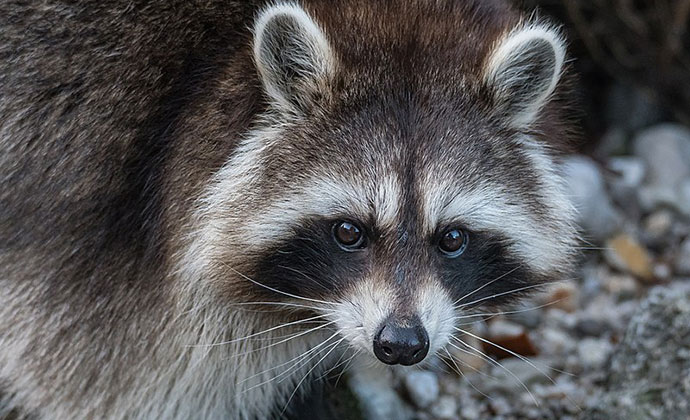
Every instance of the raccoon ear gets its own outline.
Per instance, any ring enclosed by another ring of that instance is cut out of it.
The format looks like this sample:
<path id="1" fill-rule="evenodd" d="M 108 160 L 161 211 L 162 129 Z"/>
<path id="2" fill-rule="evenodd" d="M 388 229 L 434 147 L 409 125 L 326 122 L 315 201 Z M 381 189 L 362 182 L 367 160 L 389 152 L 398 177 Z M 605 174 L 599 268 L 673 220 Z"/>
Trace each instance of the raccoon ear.
<path id="1" fill-rule="evenodd" d="M 294 113 L 303 113 L 310 107 L 317 96 L 326 89 L 326 84 L 333 72 L 334 60 L 330 45 L 322 31 L 310 16 L 299 6 L 290 3 L 273 5 L 262 11 L 255 22 L 253 51 L 255 62 L 267 94 L 275 105 L 283 111 Z"/>
<path id="2" fill-rule="evenodd" d="M 498 45 L 490 56 L 485 71 L 485 82 L 493 92 L 495 102 L 500 113 L 509 118 L 515 128 L 524 128 L 534 122 L 539 112 L 554 91 L 560 78 L 565 56 L 565 44 L 558 31 L 546 26 L 526 26 L 509 33 Z"/>

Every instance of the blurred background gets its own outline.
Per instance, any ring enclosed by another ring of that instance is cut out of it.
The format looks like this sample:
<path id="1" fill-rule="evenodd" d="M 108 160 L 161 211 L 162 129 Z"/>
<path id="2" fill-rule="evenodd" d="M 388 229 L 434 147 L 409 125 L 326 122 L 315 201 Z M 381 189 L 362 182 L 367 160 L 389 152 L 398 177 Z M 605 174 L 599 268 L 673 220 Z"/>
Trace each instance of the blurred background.
<path id="1" fill-rule="evenodd" d="M 578 97 L 583 112 L 576 117 L 583 133 L 577 151 L 564 162 L 570 192 L 581 215 L 580 222 L 584 238 L 580 267 L 572 277 L 554 286 L 551 290 L 506 313 L 496 313 L 462 327 L 473 333 L 456 342 L 448 358 L 440 359 L 429 371 L 413 371 L 397 378 L 401 418 L 438 419 L 690 419 L 690 0 L 523 0 L 520 5 L 565 26 L 573 66 L 579 78 Z M 372 405 L 388 403 L 369 400 Z"/>

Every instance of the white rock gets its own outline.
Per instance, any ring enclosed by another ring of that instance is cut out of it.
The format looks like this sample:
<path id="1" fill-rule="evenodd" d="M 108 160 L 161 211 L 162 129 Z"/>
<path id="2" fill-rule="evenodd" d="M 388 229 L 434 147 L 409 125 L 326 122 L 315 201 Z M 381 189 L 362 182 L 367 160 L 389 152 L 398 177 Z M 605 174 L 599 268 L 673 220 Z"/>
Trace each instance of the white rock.
<path id="1" fill-rule="evenodd" d="M 602 339 L 584 338 L 578 344 L 578 354 L 584 368 L 591 369 L 596 369 L 604 366 L 611 352 L 612 346 L 608 340 Z"/>
<path id="2" fill-rule="evenodd" d="M 618 210 L 614 207 L 606 191 L 603 177 L 597 164 L 589 158 L 582 156 L 570 156 L 563 163 L 563 173 L 568 185 L 569 195 L 579 215 L 578 219 L 580 224 L 585 230 L 589 239 L 602 241 L 618 231 L 622 224 L 622 217 Z"/>
<path id="3" fill-rule="evenodd" d="M 453 419 L 457 417 L 458 406 L 456 401 L 453 397 L 449 396 L 442 396 L 432 405 L 430 411 L 432 415 L 436 418 L 441 419 Z"/>
<path id="4" fill-rule="evenodd" d="M 640 158 L 632 156 L 625 156 L 621 157 L 611 157 L 608 162 L 608 167 L 620 175 L 611 183 L 616 184 L 622 187 L 631 188 L 636 188 L 640 186 L 644 179 L 646 172 L 645 162 Z"/>
<path id="5" fill-rule="evenodd" d="M 509 321 L 501 317 L 498 317 L 492 321 L 489 325 L 488 333 L 491 338 L 499 338 L 514 337 L 522 335 L 525 331 L 524 327 L 518 324 Z"/>
<path id="6" fill-rule="evenodd" d="M 364 358 L 354 358 L 349 377 L 350 388 L 357 397 L 365 418 L 407 420 L 412 419 L 414 414 L 412 409 L 404 403 L 393 387 L 394 378 L 390 369 L 379 367 L 371 367 Z"/>
<path id="7" fill-rule="evenodd" d="M 539 342 L 544 353 L 550 355 L 561 355 L 570 351 L 573 346 L 573 338 L 559 328 L 549 328 L 544 329 L 542 332 L 543 341 L 536 341 Z"/>
<path id="8" fill-rule="evenodd" d="M 670 205 L 685 214 L 690 215 L 690 148 L 690 129 L 678 124 L 661 124 L 639 132 L 634 140 L 634 150 L 636 155 L 644 160 L 647 167 L 647 174 L 643 187 L 639 189 L 639 199 L 642 206 L 647 210 L 652 210 L 662 205 Z"/>
<path id="9" fill-rule="evenodd" d="M 432 404 L 439 396 L 440 389 L 438 379 L 434 373 L 427 371 L 411 371 L 406 374 L 405 379 L 405 386 L 412 401 L 418 408 L 425 408 Z"/>
<path id="10" fill-rule="evenodd" d="M 542 365 L 538 359 L 528 359 L 533 365 L 517 358 L 508 358 L 499 361 L 500 365 L 494 366 L 491 373 L 492 378 L 485 378 L 483 383 L 474 384 L 485 389 L 487 394 L 492 395 L 497 391 L 514 395 L 518 395 L 524 391 L 524 386 L 530 387 L 538 383 L 545 383 L 549 380 L 545 373 L 548 374 L 548 368 Z"/>
<path id="11" fill-rule="evenodd" d="M 500 397 L 493 397 L 489 404 L 492 409 L 496 414 L 501 415 L 506 415 L 510 413 L 512 408 L 510 404 L 507 399 Z"/>
<path id="12" fill-rule="evenodd" d="M 467 403 L 462 406 L 460 413 L 462 418 L 466 420 L 475 420 L 480 419 L 481 413 L 479 407 L 474 403 Z"/>
<path id="13" fill-rule="evenodd" d="M 638 202 L 638 191 L 644 179 L 646 172 L 646 167 L 644 161 L 640 158 L 633 156 L 626 156 L 622 157 L 615 157 L 608 160 L 607 167 L 616 174 L 612 176 L 607 176 L 610 195 L 630 219 L 637 220 L 640 216 L 640 206 Z"/>
<path id="14" fill-rule="evenodd" d="M 643 225 L 646 233 L 655 238 L 668 235 L 670 233 L 674 220 L 673 213 L 667 209 L 663 209 L 653 213 L 645 219 Z"/>

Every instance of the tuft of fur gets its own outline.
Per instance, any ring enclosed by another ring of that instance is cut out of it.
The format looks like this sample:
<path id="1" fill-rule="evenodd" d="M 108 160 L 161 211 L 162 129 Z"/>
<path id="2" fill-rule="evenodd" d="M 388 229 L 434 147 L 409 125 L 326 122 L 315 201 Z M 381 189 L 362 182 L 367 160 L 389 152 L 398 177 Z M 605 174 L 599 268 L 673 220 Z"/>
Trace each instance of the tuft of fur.
<path id="1" fill-rule="evenodd" d="M 558 31 L 540 22 L 530 22 L 502 1 L 343 1 L 307 0 L 300 2 L 155 0 L 150 2 L 49 0 L 38 4 L 0 2 L 0 264 L 0 406 L 37 418 L 276 418 L 336 361 L 357 356 L 364 365 L 374 363 L 370 344 L 385 318 L 417 319 L 428 333 L 432 352 L 442 350 L 453 332 L 455 316 L 478 304 L 498 305 L 525 289 L 557 278 L 569 270 L 574 239 L 573 214 L 561 184 L 557 157 L 570 137 L 564 44 Z M 360 223 L 368 236 L 367 248 L 347 254 L 333 240 L 332 227 L 339 219 Z M 459 226 L 471 233 L 467 252 L 453 261 L 440 255 L 435 244 L 445 229 Z"/>

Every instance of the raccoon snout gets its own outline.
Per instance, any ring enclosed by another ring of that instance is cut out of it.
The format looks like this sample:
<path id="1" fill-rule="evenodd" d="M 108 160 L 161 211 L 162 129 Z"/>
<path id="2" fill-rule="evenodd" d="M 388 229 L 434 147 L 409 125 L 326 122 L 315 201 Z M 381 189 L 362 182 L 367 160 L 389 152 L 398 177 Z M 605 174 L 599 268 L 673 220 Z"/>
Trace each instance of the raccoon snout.
<path id="1" fill-rule="evenodd" d="M 429 337 L 424 327 L 419 323 L 409 326 L 402 326 L 395 321 L 391 320 L 385 322 L 376 335 L 373 342 L 374 353 L 378 359 L 384 363 L 391 365 L 399 364 L 407 366 L 418 363 L 424 359 L 429 350 Z"/>

